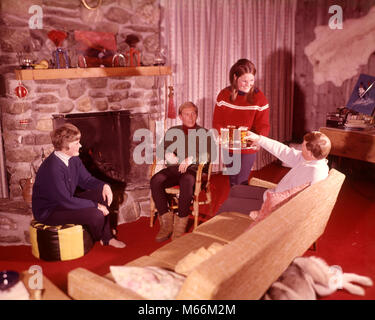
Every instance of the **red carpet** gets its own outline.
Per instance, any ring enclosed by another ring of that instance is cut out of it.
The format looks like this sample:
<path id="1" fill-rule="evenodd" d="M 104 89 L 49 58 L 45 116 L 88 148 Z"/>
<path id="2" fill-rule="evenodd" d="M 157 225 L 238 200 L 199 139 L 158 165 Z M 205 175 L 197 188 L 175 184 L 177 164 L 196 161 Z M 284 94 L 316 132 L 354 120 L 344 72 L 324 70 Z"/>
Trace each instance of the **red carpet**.
<path id="1" fill-rule="evenodd" d="M 368 276 L 375 280 L 375 200 L 369 190 L 374 190 L 375 181 L 357 181 L 347 178 L 344 184 L 324 234 L 319 240 L 317 246 L 317 251 L 308 251 L 305 255 L 314 255 L 322 258 L 330 265 L 340 265 L 344 272 L 350 272 Z M 118 228 L 120 240 L 126 242 L 127 247 L 123 249 L 117 249 L 110 247 L 103 247 L 98 242 L 86 256 L 72 261 L 58 262 L 46 262 L 32 257 L 30 246 L 0 246 L 0 270 L 7 269 L 19 271 L 27 270 L 31 265 L 40 265 L 45 275 L 66 293 L 66 285 L 67 273 L 74 268 L 83 267 L 101 275 L 108 273 L 110 265 L 121 265 L 143 255 L 150 253 L 164 244 L 157 243 L 153 240 L 158 230 L 158 221 L 153 228 L 149 228 L 149 218 L 142 218 L 135 222 L 121 225 Z M 226 198 L 229 191 L 229 184 L 227 176 L 213 175 L 212 181 L 213 207 L 214 213 Z M 272 164 L 253 175 L 274 182 L 278 182 L 288 169 Z M 321 299 L 375 299 L 375 287 L 365 288 L 366 293 L 364 297 L 352 295 L 342 290 Z M 207 207 L 203 212 L 208 213 Z"/>
<path id="2" fill-rule="evenodd" d="M 314 255 L 323 258 L 330 265 L 340 265 L 344 272 L 353 273 L 367 276 L 371 278 L 375 283 L 375 197 L 371 199 L 365 196 L 358 188 L 357 183 L 349 178 L 347 178 L 344 183 L 324 234 L 318 241 L 316 252 L 308 251 L 305 255 Z M 350 294 L 343 290 L 339 291 L 323 299 L 375 299 L 375 286 L 365 288 L 366 293 L 364 297 L 354 295 Z M 361 184 L 363 188 L 369 183 L 362 180 Z M 375 181 L 367 187 L 374 189 Z"/>

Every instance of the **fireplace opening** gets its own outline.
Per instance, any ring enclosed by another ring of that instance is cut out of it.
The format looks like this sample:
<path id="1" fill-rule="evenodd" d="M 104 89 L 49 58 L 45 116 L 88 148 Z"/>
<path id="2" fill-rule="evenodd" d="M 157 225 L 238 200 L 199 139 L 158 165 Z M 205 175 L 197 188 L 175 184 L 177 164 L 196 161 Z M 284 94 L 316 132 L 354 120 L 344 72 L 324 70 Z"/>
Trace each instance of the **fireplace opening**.
<path id="1" fill-rule="evenodd" d="M 107 180 L 125 183 L 130 170 L 130 165 L 129 161 L 130 155 L 130 112 L 126 111 L 117 111 L 113 112 L 101 112 L 53 115 L 54 129 L 66 122 L 72 123 L 80 129 L 81 133 L 81 141 L 82 147 L 80 152 L 80 156 L 86 167 L 92 174 Z"/>

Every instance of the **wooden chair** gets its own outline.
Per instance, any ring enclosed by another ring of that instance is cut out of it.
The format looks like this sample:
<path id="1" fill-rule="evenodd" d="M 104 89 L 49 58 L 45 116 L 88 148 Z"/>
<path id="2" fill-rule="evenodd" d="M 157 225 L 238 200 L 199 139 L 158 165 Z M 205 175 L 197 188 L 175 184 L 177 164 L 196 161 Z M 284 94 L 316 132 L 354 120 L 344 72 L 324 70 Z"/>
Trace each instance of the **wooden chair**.
<path id="1" fill-rule="evenodd" d="M 199 206 L 209 204 L 210 215 L 211 213 L 211 200 L 212 200 L 210 188 L 210 182 L 212 167 L 212 163 L 209 163 L 208 168 L 208 172 L 204 174 L 203 169 L 206 163 L 202 163 L 198 165 L 198 169 L 196 173 L 196 177 L 194 191 L 192 201 L 192 212 L 191 212 L 194 217 L 194 229 L 198 226 L 199 210 Z M 169 209 L 174 212 L 178 207 L 178 199 L 180 190 L 178 186 L 174 186 L 165 189 L 167 194 L 171 195 L 172 199 L 169 204 Z M 156 210 L 155 204 L 153 200 L 151 194 L 150 199 L 150 227 L 153 226 Z M 155 160 L 151 168 L 151 177 L 164 167 L 159 164 L 157 164 Z M 206 200 L 202 201 L 199 201 L 199 196 L 202 191 L 205 191 Z"/>

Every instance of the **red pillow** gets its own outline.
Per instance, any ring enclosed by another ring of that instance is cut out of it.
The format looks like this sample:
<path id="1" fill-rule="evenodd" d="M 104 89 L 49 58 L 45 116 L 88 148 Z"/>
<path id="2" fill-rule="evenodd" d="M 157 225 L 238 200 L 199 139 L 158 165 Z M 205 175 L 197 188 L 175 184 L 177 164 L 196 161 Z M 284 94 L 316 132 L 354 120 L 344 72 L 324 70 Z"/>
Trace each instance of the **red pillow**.
<path id="1" fill-rule="evenodd" d="M 260 210 L 255 212 L 255 214 L 258 213 L 255 219 L 254 218 L 254 223 L 251 224 L 249 228 L 253 227 L 255 225 L 259 222 L 264 219 L 274 211 L 288 201 L 311 184 L 307 183 L 306 184 L 299 186 L 293 188 L 282 192 L 267 192 L 266 199 L 263 204 Z M 253 210 L 250 214 L 254 212 Z"/>

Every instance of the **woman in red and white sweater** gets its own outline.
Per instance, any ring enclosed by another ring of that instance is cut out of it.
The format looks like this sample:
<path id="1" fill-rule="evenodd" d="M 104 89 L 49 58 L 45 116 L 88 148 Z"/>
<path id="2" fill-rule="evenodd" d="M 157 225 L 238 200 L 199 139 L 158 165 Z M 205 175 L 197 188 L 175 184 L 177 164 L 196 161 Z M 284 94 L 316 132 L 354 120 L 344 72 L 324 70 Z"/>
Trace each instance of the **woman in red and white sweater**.
<path id="1" fill-rule="evenodd" d="M 213 128 L 217 130 L 220 135 L 220 129 L 225 128 L 229 125 L 238 127 L 243 126 L 256 133 L 263 136 L 268 136 L 270 128 L 269 119 L 269 105 L 267 99 L 261 91 L 254 86 L 256 69 L 253 63 L 246 59 L 240 59 L 230 69 L 229 77 L 231 85 L 221 90 L 217 97 L 213 118 Z M 255 160 L 256 153 L 259 149 L 259 146 L 252 149 L 241 149 L 241 162 L 240 171 L 236 174 L 230 175 L 230 182 L 231 186 L 245 182 L 247 180 Z M 230 159 L 224 159 L 224 164 L 229 168 L 231 165 L 227 163 Z M 233 156 L 233 150 L 229 150 L 229 156 Z M 235 157 L 230 161 L 236 161 Z"/>

